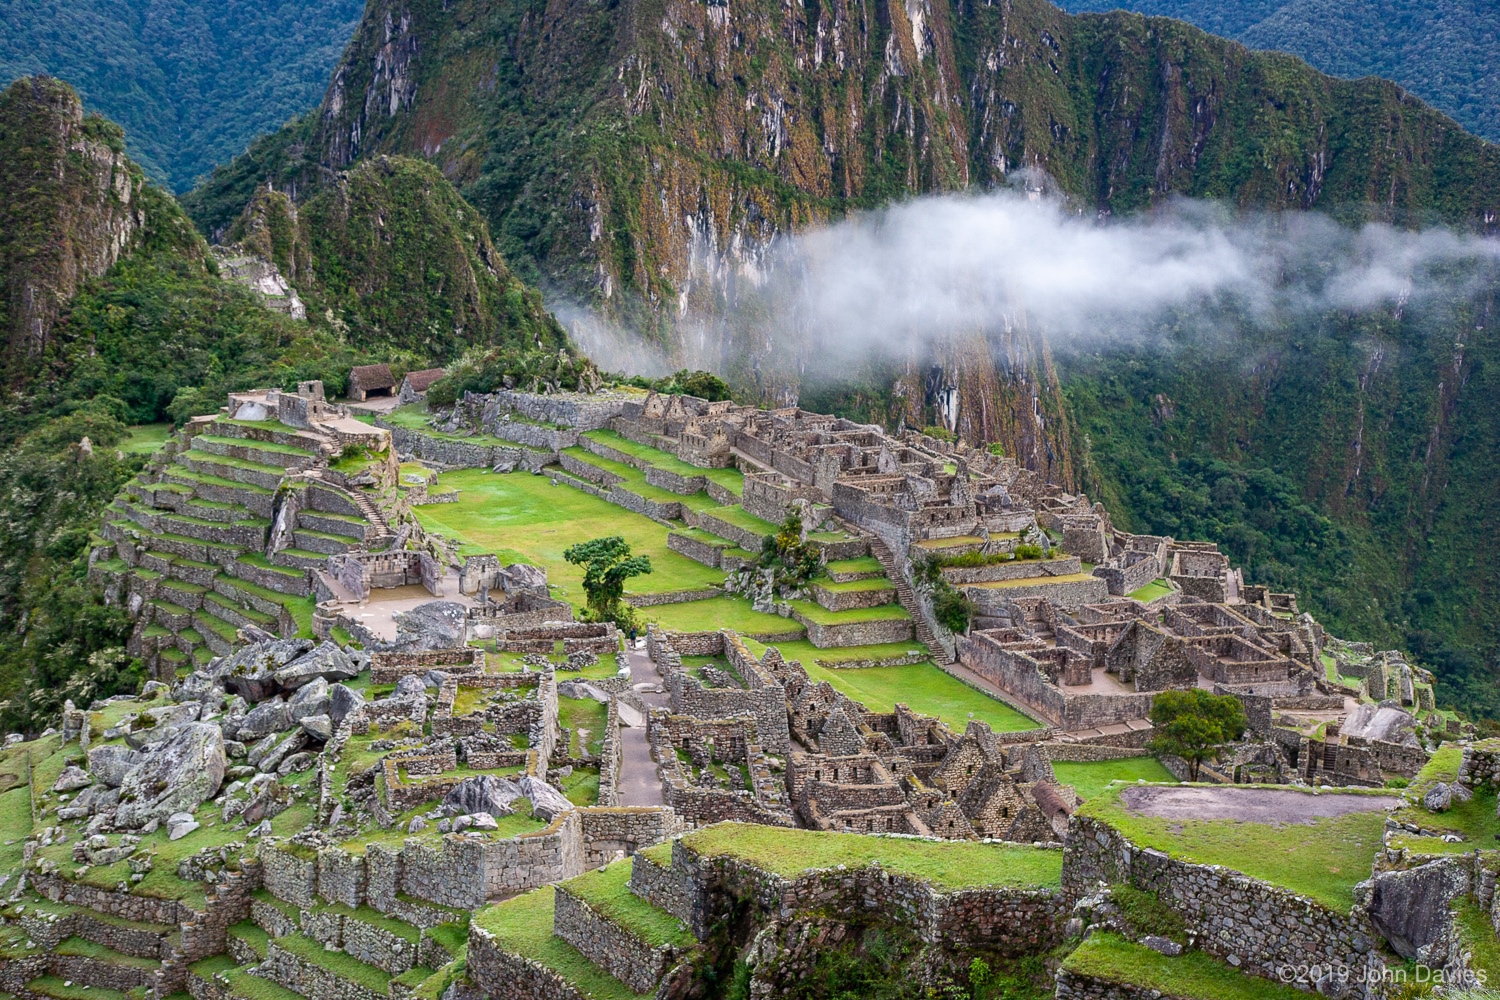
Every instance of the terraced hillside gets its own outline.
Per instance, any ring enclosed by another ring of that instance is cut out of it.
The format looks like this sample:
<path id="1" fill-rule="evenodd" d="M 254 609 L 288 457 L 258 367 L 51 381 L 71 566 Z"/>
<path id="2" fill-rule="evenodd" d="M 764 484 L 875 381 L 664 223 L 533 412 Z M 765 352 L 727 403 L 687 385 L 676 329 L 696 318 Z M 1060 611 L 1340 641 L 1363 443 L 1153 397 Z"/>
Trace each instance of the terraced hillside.
<path id="1" fill-rule="evenodd" d="M 292 427 L 277 420 L 238 420 L 221 413 L 191 420 L 172 438 L 108 508 L 97 537 L 91 574 L 138 617 L 131 651 L 164 677 L 231 651 L 239 628 L 254 628 L 274 635 L 311 637 L 315 598 L 311 571 L 324 567 L 329 556 L 354 550 L 379 550 L 394 537 L 383 515 L 350 476 L 333 469 L 344 445 L 321 429 Z M 386 434 L 358 425 L 347 444 L 389 459 Z M 356 461 L 360 474 L 382 469 L 393 480 L 383 460 Z"/>

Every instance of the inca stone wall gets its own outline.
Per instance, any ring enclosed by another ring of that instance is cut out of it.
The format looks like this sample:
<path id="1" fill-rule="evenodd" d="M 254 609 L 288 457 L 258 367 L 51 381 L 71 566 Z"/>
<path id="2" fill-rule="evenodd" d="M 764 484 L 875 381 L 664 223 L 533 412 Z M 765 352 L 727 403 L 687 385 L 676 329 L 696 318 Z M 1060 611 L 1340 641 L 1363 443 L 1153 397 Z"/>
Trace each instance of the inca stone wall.
<path id="1" fill-rule="evenodd" d="M 653 947 L 627 931 L 623 926 L 598 914 L 587 903 L 568 892 L 566 887 L 559 887 L 555 894 L 554 934 L 579 951 L 597 966 L 623 983 L 635 993 L 652 992 L 672 962 L 676 950 L 669 945 Z"/>
<path id="2" fill-rule="evenodd" d="M 1158 850 L 1137 847 L 1114 829 L 1090 817 L 1073 816 L 1064 852 L 1064 890 L 1080 896 L 1096 889 L 1099 882 L 1129 884 L 1154 894 L 1183 917 L 1202 950 L 1248 972 L 1274 979 L 1282 967 L 1342 965 L 1352 968 L 1382 967 L 1380 938 L 1361 909 L 1344 915 L 1310 899 L 1220 866 L 1199 865 L 1173 859 Z"/>

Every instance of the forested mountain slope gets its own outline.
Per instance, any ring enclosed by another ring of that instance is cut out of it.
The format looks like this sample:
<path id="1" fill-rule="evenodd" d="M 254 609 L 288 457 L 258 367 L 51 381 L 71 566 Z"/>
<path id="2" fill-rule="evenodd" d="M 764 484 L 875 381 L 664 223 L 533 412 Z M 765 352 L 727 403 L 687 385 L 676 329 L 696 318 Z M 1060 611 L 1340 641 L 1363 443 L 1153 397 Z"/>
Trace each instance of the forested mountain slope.
<path id="1" fill-rule="evenodd" d="M 124 126 L 132 158 L 155 180 L 178 192 L 189 188 L 197 177 L 244 150 L 251 140 L 319 103 L 330 71 L 358 21 L 363 5 L 357 0 L 322 0 L 318 2 L 227 0 L 212 3 L 166 0 L 0 0 L 0 87 L 19 77 L 43 73 L 68 81 L 82 93 L 86 106 Z"/>
<path id="2" fill-rule="evenodd" d="M 1469 130 L 1494 142 L 1500 139 L 1500 7 L 1485 0 L 1191 0 L 1062 0 L 1061 6 L 1075 13 L 1125 9 L 1144 14 L 1178 18 L 1256 49 L 1277 50 L 1297 55 L 1324 72 L 1348 78 L 1372 75 L 1391 79 L 1453 118 Z"/>
<path id="3" fill-rule="evenodd" d="M 315 198 L 297 207 L 281 193 L 263 189 L 235 222 L 233 258 L 251 255 L 273 262 L 294 281 L 308 305 L 306 321 L 272 309 L 252 290 L 226 277 L 218 252 L 203 239 L 171 195 L 150 183 L 125 152 L 125 136 L 116 124 L 84 113 L 76 92 L 53 78 L 26 78 L 0 93 L 0 179 L 11 196 L 0 203 L 0 277 L 6 390 L 0 410 L 0 719 L 10 730 L 51 719 L 66 696 L 84 702 L 133 683 L 122 644 L 130 626 L 120 608 L 102 606 L 85 582 L 86 557 L 99 512 L 142 461 L 127 449 L 128 427 L 213 411 L 228 391 L 321 379 L 339 393 L 351 366 L 378 360 L 409 368 L 449 363 L 474 346 L 562 348 L 567 338 L 534 291 L 511 274 L 491 243 L 486 225 L 431 165 L 400 157 L 375 159 L 331 176 Z"/>

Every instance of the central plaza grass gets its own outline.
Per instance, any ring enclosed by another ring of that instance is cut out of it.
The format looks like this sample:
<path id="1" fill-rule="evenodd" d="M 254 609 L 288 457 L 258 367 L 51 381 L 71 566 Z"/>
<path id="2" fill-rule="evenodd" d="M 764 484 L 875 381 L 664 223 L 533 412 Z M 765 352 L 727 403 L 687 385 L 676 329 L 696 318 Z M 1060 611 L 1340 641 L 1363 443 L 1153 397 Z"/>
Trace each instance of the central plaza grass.
<path id="1" fill-rule="evenodd" d="M 546 886 L 477 912 L 472 921 L 475 926 L 493 935 L 500 947 L 508 952 L 523 956 L 551 970 L 592 1000 L 635 1000 L 646 995 L 636 995 L 622 983 L 602 971 L 580 952 L 553 934 L 556 887 Z"/>
<path id="2" fill-rule="evenodd" d="M 1381 848 L 1386 814 L 1383 810 L 1316 819 L 1308 823 L 1260 823 L 1232 820 L 1189 820 L 1152 817 L 1130 812 L 1118 798 L 1127 785 L 1114 785 L 1079 807 L 1077 815 L 1094 817 L 1115 828 L 1140 848 L 1157 848 L 1175 858 L 1194 863 L 1224 866 L 1308 897 L 1340 913 L 1348 913 L 1354 904 L 1353 887 L 1371 876 L 1373 859 Z"/>
<path id="3" fill-rule="evenodd" d="M 495 553 L 503 562 L 520 561 L 546 567 L 555 596 L 583 607 L 582 568 L 565 562 L 562 553 L 569 545 L 614 534 L 626 539 L 634 553 L 650 557 L 654 573 L 629 579 L 626 593 L 649 594 L 714 587 L 723 581 L 723 573 L 667 549 L 668 528 L 643 516 L 567 486 L 552 486 L 548 477 L 521 473 L 497 474 L 482 470 L 463 470 L 443 474 L 442 486 L 460 491 L 456 502 L 414 508 L 423 527 L 457 540 L 468 553 Z"/>
<path id="4" fill-rule="evenodd" d="M 1168 957 L 1113 933 L 1097 931 L 1078 946 L 1062 963 L 1062 968 L 1076 974 L 1192 1000 L 1300 1000 L 1309 994 L 1275 981 L 1246 974 L 1199 951 L 1192 950 L 1175 957 Z"/>
<path id="5" fill-rule="evenodd" d="M 838 691 L 863 704 L 869 712 L 892 712 L 899 701 L 920 714 L 937 716 L 957 732 L 962 732 L 971 718 L 987 723 L 995 733 L 1038 729 L 1038 723 L 1007 705 L 965 684 L 934 666 L 930 661 L 902 666 L 832 669 L 820 666 L 809 652 L 819 652 L 809 645 L 794 643 L 775 643 L 785 659 L 798 659 L 814 682 L 827 681 Z M 747 638 L 745 645 L 758 656 L 762 655 L 766 646 Z M 872 648 L 883 649 L 889 647 L 846 647 L 848 651 Z"/>
<path id="6" fill-rule="evenodd" d="M 1082 798 L 1089 799 L 1100 795 L 1112 781 L 1135 782 L 1139 780 L 1156 783 L 1178 784 L 1176 777 L 1154 756 L 1090 762 L 1053 761 L 1053 770 L 1059 782 L 1073 787 Z"/>
<path id="7" fill-rule="evenodd" d="M 735 857 L 780 876 L 793 879 L 806 871 L 838 867 L 861 868 L 877 862 L 889 872 L 907 875 L 945 891 L 992 886 L 1050 888 L 1060 887 L 1062 851 L 1029 846 L 958 841 L 934 841 L 770 827 L 733 822 L 703 827 L 682 837 L 683 844 L 702 855 Z"/>

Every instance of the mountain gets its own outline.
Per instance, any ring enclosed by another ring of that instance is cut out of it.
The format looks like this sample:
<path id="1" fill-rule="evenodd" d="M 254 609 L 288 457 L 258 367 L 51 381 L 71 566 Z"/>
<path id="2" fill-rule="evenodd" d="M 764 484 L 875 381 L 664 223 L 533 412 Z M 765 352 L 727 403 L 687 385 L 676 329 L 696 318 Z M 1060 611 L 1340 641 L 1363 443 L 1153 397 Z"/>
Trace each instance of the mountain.
<path id="1" fill-rule="evenodd" d="M 498 247 L 521 275 L 643 337 L 674 359 L 711 364 L 751 397 L 892 422 L 936 424 L 942 398 L 959 401 L 957 432 L 990 442 L 1056 481 L 1106 497 L 1132 528 L 1216 539 L 1256 576 L 1297 590 L 1335 629 L 1404 644 L 1440 667 L 1445 696 L 1495 715 L 1500 581 L 1483 552 L 1500 542 L 1499 484 L 1487 455 L 1500 409 L 1488 300 L 1460 303 L 1462 317 L 1433 329 L 1412 316 L 1328 315 L 1224 345 L 1185 343 L 1169 354 L 1055 355 L 1043 334 L 1020 325 L 997 338 L 956 335 L 929 355 L 873 364 L 851 357 L 839 382 L 807 385 L 773 346 L 775 332 L 718 321 L 775 236 L 919 194 L 993 188 L 1022 176 L 1053 189 L 1077 210 L 1124 217 L 1181 195 L 1277 210 L 1323 210 L 1341 218 L 1488 228 L 1500 214 L 1500 151 L 1385 79 L 1337 80 L 1286 54 L 1255 52 L 1180 21 L 1123 12 L 1072 17 L 1043 0 L 820 2 L 793 9 L 774 4 L 581 0 L 561 6 L 526 0 L 375 0 L 344 52 L 320 109 L 254 144 L 185 200 L 203 230 L 224 232 L 259 183 L 309 196 L 329 173 L 381 154 L 419 156 L 439 168 L 487 218 Z"/>
<path id="2" fill-rule="evenodd" d="M 210 4 L 168 0 L 86 0 L 64 4 L 53 0 L 0 0 L 0 87 L 19 77 L 45 73 L 71 82 L 82 94 L 87 107 L 124 126 L 130 155 L 152 179 L 176 191 L 185 190 L 212 167 L 243 151 L 252 139 L 316 105 L 341 50 L 358 21 L 363 5 L 356 0 L 332 0 L 311 4 L 283 0 L 261 3 L 233 0 Z"/>
<path id="3" fill-rule="evenodd" d="M 120 608 L 104 606 L 86 581 L 87 552 L 101 510 L 142 463 L 129 447 L 130 427 L 214 411 L 229 391 L 321 379 L 337 394 L 354 364 L 386 360 L 400 370 L 449 363 L 473 348 L 557 349 L 568 345 L 564 331 L 495 251 L 484 221 L 431 165 L 402 157 L 380 157 L 330 175 L 314 197 L 298 205 L 280 191 L 258 190 L 234 222 L 228 246 L 209 246 L 171 195 L 153 184 L 126 152 L 126 137 L 118 125 L 85 112 L 76 91 L 55 79 L 38 77 L 19 80 L 0 94 L 0 181 L 13 196 L 0 202 L 0 324 L 7 391 L 0 406 L 0 717 L 10 729 L 53 716 L 65 696 L 87 701 L 135 685 L 123 647 L 130 626 Z M 275 282 L 289 279 L 307 306 L 304 320 L 251 288 L 241 271 Z"/>
<path id="4" fill-rule="evenodd" d="M 1346 79 L 1374 75 L 1391 79 L 1453 118 L 1470 131 L 1492 141 L 1500 141 L 1500 9 L 1486 0 L 1253 0 L 1062 0 L 1061 6 L 1075 13 L 1128 9 L 1143 14 L 1177 18 L 1255 49 L 1283 51 L 1297 56 L 1323 71 Z"/>

